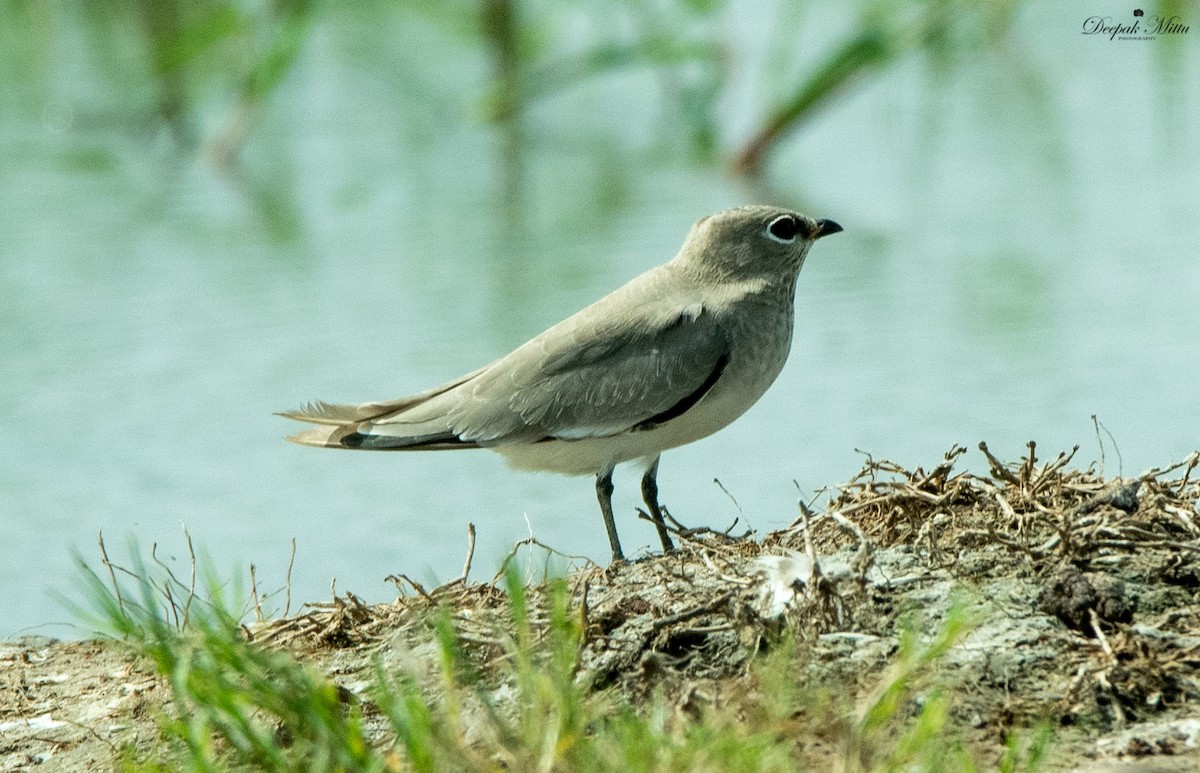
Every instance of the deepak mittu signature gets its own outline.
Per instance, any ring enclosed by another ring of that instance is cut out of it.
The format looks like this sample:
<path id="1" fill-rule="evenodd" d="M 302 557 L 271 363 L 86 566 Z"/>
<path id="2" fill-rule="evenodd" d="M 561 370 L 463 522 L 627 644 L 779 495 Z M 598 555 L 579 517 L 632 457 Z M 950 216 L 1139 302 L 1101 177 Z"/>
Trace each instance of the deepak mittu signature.
<path id="1" fill-rule="evenodd" d="M 1124 23 L 1109 16 L 1091 16 L 1084 20 L 1082 30 L 1083 35 L 1107 35 L 1110 40 L 1148 40 L 1163 35 L 1178 35 L 1187 34 L 1190 28 L 1179 15 L 1165 16 L 1154 14 L 1147 17 L 1142 9 L 1134 9 L 1131 22 Z"/>

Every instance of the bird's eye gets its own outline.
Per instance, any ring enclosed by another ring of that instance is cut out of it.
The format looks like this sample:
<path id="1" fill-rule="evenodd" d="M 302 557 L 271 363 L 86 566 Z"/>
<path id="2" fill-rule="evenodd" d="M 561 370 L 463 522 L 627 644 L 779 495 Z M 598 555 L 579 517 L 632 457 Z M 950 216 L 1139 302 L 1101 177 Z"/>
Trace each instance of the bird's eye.
<path id="1" fill-rule="evenodd" d="M 767 228 L 767 235 L 774 240 L 781 243 L 792 243 L 800 230 L 800 225 L 794 216 L 788 215 L 781 215 L 770 222 Z"/>

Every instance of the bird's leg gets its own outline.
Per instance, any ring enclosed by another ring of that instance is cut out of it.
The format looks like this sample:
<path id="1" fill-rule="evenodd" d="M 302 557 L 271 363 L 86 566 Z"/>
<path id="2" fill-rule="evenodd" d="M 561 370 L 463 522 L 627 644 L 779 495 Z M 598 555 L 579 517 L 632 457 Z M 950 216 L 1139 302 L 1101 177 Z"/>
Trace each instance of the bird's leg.
<path id="1" fill-rule="evenodd" d="M 675 547 L 667 530 L 658 500 L 658 491 L 656 479 L 660 457 L 656 456 L 644 474 L 641 483 L 641 488 L 643 499 L 649 510 L 649 513 L 658 533 L 664 552 L 671 552 Z"/>
<path id="2" fill-rule="evenodd" d="M 598 474 L 596 480 L 596 491 L 612 552 L 612 559 L 614 563 L 624 561 L 624 557 L 615 525 L 612 511 L 611 496 L 613 492 L 612 473 L 612 467 Z"/>

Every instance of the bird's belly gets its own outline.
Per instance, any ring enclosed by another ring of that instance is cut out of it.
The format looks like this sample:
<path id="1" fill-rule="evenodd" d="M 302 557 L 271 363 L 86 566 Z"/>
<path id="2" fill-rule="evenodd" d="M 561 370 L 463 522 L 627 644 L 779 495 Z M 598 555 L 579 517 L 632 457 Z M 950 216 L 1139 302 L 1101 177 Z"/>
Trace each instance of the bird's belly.
<path id="1" fill-rule="evenodd" d="M 747 373 L 735 368 L 728 370 L 708 394 L 682 415 L 651 429 L 637 429 L 611 436 L 573 440 L 548 440 L 537 443 L 494 447 L 514 469 L 555 472 L 570 475 L 595 475 L 623 462 L 653 456 L 663 451 L 693 442 L 716 432 L 731 423 L 756 402 L 774 380 L 782 366 L 780 361 L 779 367 Z"/>

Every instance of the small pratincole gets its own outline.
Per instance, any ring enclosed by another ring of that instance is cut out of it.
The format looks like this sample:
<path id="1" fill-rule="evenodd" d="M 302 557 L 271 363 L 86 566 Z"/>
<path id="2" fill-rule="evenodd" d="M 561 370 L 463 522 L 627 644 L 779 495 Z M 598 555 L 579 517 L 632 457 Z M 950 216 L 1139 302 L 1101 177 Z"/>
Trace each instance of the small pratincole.
<path id="1" fill-rule="evenodd" d="M 486 448 L 501 453 L 514 468 L 596 476 L 596 491 L 615 562 L 624 558 L 611 511 L 612 471 L 617 464 L 638 459 L 645 467 L 640 489 L 665 551 L 674 549 L 658 500 L 656 477 L 661 452 L 706 437 L 732 422 L 758 400 L 782 370 L 791 345 L 796 277 L 813 242 L 843 229 L 836 223 L 773 207 L 749 206 L 725 211 L 700 219 L 691 229 L 679 253 L 490 364 L 440 386 L 409 397 L 347 406 L 318 402 L 279 415 L 317 425 L 287 439 L 304 445 L 369 450 L 416 450 Z"/>

